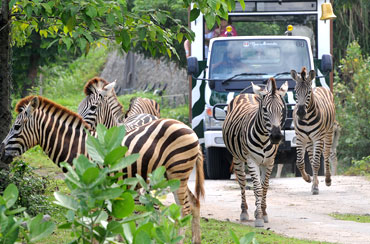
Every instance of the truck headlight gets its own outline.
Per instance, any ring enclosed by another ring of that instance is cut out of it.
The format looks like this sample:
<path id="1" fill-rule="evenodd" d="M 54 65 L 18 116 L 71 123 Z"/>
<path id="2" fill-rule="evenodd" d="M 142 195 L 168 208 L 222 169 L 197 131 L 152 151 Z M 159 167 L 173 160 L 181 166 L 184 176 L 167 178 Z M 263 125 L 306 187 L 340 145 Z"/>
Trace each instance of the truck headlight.
<path id="1" fill-rule="evenodd" d="M 217 120 L 213 118 L 213 107 L 207 107 L 206 110 L 205 121 L 205 129 L 222 129 L 223 121 Z"/>

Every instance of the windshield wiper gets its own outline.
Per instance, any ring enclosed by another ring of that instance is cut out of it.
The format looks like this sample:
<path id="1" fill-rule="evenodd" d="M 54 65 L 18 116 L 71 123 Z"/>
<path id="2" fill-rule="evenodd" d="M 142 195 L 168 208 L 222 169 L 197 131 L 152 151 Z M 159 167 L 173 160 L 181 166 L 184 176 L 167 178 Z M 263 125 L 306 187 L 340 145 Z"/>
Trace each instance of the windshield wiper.
<path id="1" fill-rule="evenodd" d="M 276 78 L 282 75 L 288 75 L 289 74 L 290 76 L 291 72 L 281 72 L 276 74 L 272 77 Z"/>
<path id="2" fill-rule="evenodd" d="M 267 75 L 267 73 L 241 73 L 237 74 L 233 76 L 222 81 L 222 84 L 224 84 L 229 81 L 235 78 L 235 77 L 242 76 L 246 76 L 261 75 Z"/>

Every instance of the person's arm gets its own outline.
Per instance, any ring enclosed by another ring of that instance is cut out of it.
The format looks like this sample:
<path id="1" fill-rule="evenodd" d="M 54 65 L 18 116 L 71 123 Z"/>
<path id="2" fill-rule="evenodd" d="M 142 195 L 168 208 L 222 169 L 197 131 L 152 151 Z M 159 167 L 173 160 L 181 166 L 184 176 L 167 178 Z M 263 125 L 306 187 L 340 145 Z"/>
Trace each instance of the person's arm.
<path id="1" fill-rule="evenodd" d="M 190 50 L 190 41 L 186 39 L 184 42 L 184 46 L 186 57 L 187 58 L 191 55 Z"/>

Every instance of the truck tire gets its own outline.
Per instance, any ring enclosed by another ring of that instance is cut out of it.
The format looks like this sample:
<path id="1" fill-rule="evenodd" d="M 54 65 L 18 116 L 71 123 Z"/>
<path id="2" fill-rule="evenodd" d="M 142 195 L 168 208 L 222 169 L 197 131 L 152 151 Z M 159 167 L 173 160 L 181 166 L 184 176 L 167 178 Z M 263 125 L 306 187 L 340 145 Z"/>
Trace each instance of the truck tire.
<path id="1" fill-rule="evenodd" d="M 307 173 L 312 176 L 313 174 L 311 165 L 309 161 L 308 153 L 306 151 L 305 156 L 305 169 L 306 173 Z M 321 155 L 320 162 L 320 166 L 318 174 L 320 176 L 324 176 L 325 174 L 325 168 L 323 155 Z M 299 177 L 301 176 L 301 174 L 299 170 L 296 165 L 296 176 Z"/>
<path id="2" fill-rule="evenodd" d="M 232 159 L 231 155 L 227 150 L 226 148 L 212 147 L 206 149 L 206 158 L 207 174 L 210 180 L 211 179 L 230 179 L 231 174 L 230 171 L 230 167 Z"/>

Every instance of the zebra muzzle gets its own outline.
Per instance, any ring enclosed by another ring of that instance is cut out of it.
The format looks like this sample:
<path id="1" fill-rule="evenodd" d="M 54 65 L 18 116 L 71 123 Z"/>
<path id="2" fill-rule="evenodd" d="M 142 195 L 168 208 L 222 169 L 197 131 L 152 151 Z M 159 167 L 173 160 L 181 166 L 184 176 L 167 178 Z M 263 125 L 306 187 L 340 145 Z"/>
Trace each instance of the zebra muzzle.
<path id="1" fill-rule="evenodd" d="M 280 128 L 279 128 L 275 126 L 273 126 L 271 131 L 270 138 L 271 143 L 275 144 L 279 144 L 280 142 L 283 138 L 283 134 L 281 132 Z"/>

